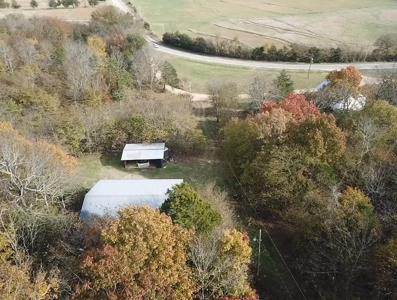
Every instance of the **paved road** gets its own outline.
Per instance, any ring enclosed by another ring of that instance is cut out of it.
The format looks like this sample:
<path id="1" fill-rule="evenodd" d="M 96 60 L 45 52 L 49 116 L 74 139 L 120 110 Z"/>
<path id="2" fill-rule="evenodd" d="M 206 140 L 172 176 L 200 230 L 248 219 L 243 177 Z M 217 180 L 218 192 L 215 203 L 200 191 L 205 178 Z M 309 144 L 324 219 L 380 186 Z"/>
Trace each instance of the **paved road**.
<path id="1" fill-rule="evenodd" d="M 207 63 L 243 67 L 259 69 L 279 70 L 283 69 L 288 70 L 307 71 L 309 68 L 309 64 L 303 63 L 266 62 L 253 61 L 247 60 L 202 55 L 171 48 L 158 43 L 147 35 L 146 40 L 152 45 L 154 50 L 160 52 L 190 60 Z M 386 62 L 376 62 L 372 63 L 351 63 L 347 64 L 341 63 L 336 63 L 314 64 L 311 66 L 311 70 L 316 71 L 331 71 L 347 67 L 347 66 L 352 65 L 356 66 L 359 70 L 370 70 L 397 69 L 397 62 L 388 63 Z M 130 12 L 130 9 L 123 0 L 111 0 L 111 3 L 122 11 L 126 13 Z"/>
<path id="2" fill-rule="evenodd" d="M 148 41 L 152 43 L 154 49 L 157 51 L 186 59 L 206 63 L 217 64 L 241 67 L 260 69 L 279 70 L 283 69 L 287 70 L 308 71 L 310 64 L 302 63 L 271 62 L 256 61 L 237 59 L 202 55 L 171 48 L 155 42 L 151 38 L 147 38 Z M 356 66 L 359 70 L 372 70 L 397 69 L 397 62 L 372 62 L 370 63 L 334 63 L 312 64 L 311 69 L 313 71 L 331 71 L 343 68 L 352 65 Z"/>

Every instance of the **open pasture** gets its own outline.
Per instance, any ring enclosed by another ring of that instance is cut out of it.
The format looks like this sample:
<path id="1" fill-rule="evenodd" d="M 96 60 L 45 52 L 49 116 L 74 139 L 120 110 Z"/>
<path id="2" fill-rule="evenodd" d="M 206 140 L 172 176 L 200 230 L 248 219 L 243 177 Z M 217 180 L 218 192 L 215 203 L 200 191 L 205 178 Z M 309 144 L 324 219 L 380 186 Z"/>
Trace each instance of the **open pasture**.
<path id="1" fill-rule="evenodd" d="M 282 45 L 294 42 L 319 46 L 337 46 L 367 48 L 382 34 L 395 32 L 397 28 L 397 0 L 391 0 L 280 0 L 141 0 L 135 0 L 134 4 L 138 7 L 142 15 L 152 26 L 153 31 L 160 36 L 167 31 L 180 31 L 200 36 L 217 36 L 229 39 L 237 38 L 244 43 L 251 46 L 256 46 L 268 43 Z"/>

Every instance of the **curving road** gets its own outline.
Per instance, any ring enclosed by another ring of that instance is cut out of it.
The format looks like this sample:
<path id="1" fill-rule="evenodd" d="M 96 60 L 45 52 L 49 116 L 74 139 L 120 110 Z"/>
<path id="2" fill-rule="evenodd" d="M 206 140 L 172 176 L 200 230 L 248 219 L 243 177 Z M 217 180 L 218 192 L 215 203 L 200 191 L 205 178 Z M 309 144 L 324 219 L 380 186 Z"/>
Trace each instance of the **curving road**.
<path id="1" fill-rule="evenodd" d="M 175 56 L 189 60 L 207 63 L 241 67 L 259 69 L 280 70 L 285 69 L 285 70 L 308 71 L 310 66 L 309 64 L 305 63 L 268 62 L 237 59 L 214 56 L 210 56 L 193 53 L 169 47 L 157 42 L 152 38 L 146 35 L 146 39 L 154 50 L 174 56 Z M 335 63 L 313 64 L 311 66 L 311 71 L 331 71 L 341 69 L 353 65 L 362 70 L 374 70 L 397 69 L 397 62 L 373 62 L 369 63 Z M 129 13 L 130 9 L 123 0 L 111 0 L 111 3 L 125 13 Z"/>
<path id="2" fill-rule="evenodd" d="M 147 37 L 146 39 L 151 43 L 156 51 L 194 61 L 206 63 L 226 65 L 232 66 L 258 69 L 281 70 L 280 69 L 302 71 L 308 71 L 310 65 L 306 63 L 269 62 L 238 59 L 203 55 L 189 52 L 165 46 L 162 44 L 156 42 L 151 38 Z M 331 71 L 341 69 L 353 65 L 362 70 L 374 70 L 397 69 L 397 62 L 370 62 L 366 63 L 331 63 L 311 64 L 311 71 Z"/>

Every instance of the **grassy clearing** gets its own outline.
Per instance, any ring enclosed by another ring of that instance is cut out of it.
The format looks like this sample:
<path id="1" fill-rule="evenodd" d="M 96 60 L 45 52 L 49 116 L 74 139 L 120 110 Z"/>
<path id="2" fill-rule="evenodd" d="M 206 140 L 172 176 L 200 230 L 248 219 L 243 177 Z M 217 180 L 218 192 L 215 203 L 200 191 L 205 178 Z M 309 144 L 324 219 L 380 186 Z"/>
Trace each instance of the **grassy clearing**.
<path id="1" fill-rule="evenodd" d="M 197 35 L 214 35 L 232 39 L 236 36 L 243 42 L 249 45 L 257 45 L 267 43 L 284 44 L 288 42 L 295 42 L 325 46 L 334 45 L 345 45 L 355 47 L 366 47 L 382 34 L 394 32 L 397 16 L 397 2 L 393 0 L 336 0 L 332 1 L 322 0 L 281 0 L 275 1 L 245 0 L 137 0 L 135 2 L 143 15 L 151 25 L 155 33 L 161 35 L 166 31 L 180 31 L 193 33 Z"/>
<path id="2" fill-rule="evenodd" d="M 204 63 L 191 61 L 183 59 L 167 56 L 164 57 L 176 68 L 179 78 L 189 80 L 192 84 L 192 91 L 204 93 L 207 91 L 207 84 L 209 80 L 217 78 L 238 83 L 241 93 L 247 93 L 249 82 L 256 73 L 263 73 L 269 76 L 269 79 L 273 80 L 279 73 L 278 71 L 255 70 L 253 69 Z M 298 72 L 288 71 L 294 81 L 297 89 L 313 88 L 323 81 L 327 73 L 321 72 L 311 72 L 309 80 L 306 72 Z"/>
<path id="3" fill-rule="evenodd" d="M 208 159 L 192 159 L 188 161 L 181 161 L 169 163 L 166 168 L 160 169 L 125 169 L 122 164 L 119 157 L 104 157 L 98 154 L 94 154 L 90 155 L 86 155 L 80 158 L 80 165 L 76 175 L 76 179 L 83 188 L 91 188 L 99 179 L 183 179 L 187 182 L 197 185 L 208 183 L 217 180 L 219 172 L 216 162 Z"/>

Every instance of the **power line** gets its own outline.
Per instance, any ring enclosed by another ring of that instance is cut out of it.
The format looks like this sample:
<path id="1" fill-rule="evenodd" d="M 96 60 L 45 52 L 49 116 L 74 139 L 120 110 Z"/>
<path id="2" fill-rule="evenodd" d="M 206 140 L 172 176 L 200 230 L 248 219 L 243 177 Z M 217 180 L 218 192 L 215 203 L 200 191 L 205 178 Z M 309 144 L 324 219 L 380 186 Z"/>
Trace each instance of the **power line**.
<path id="1" fill-rule="evenodd" d="M 303 297 L 306 300 L 308 300 L 307 299 L 300 286 L 286 262 L 278 248 L 274 241 L 265 227 L 263 227 L 273 246 L 276 250 L 277 253 L 287 270 L 294 282 L 300 293 Z M 249 202 L 248 194 L 245 190 L 245 189 L 236 175 L 229 161 L 227 161 L 227 163 L 233 175 L 241 189 L 247 201 Z"/>

